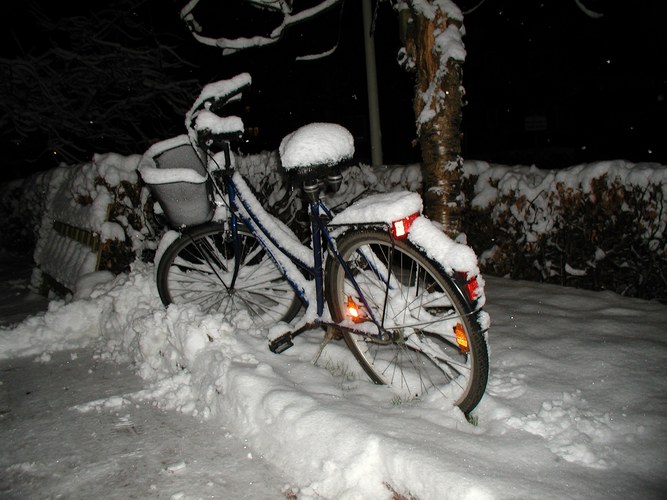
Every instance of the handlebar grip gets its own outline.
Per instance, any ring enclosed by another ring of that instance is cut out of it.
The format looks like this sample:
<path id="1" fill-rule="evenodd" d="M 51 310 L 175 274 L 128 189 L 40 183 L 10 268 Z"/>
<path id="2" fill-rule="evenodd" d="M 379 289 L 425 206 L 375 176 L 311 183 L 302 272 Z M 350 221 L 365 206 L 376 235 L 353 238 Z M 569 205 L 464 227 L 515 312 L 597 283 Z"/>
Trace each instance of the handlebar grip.
<path id="1" fill-rule="evenodd" d="M 240 138 L 244 131 L 244 124 L 240 117 L 234 116 L 221 117 L 207 110 L 201 110 L 195 114 L 192 126 L 195 131 L 199 134 L 206 133 L 224 140 L 231 140 Z"/>
<path id="2" fill-rule="evenodd" d="M 232 78 L 210 83 L 204 87 L 195 101 L 187 115 L 188 120 L 193 117 L 195 113 L 204 109 L 214 112 L 218 112 L 230 101 L 240 98 L 240 93 L 251 85 L 251 76 L 247 73 L 242 73 Z"/>

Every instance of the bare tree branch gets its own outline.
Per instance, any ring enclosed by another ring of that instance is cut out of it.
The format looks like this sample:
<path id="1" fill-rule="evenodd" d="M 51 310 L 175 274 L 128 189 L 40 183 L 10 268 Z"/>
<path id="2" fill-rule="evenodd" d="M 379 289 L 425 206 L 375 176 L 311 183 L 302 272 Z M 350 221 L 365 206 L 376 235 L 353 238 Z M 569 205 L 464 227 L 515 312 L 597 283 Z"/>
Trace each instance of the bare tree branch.
<path id="1" fill-rule="evenodd" d="M 112 150 L 123 154 L 140 153 L 156 139 L 174 135 L 177 128 L 182 126 L 182 116 L 200 85 L 194 78 L 183 77 L 183 69 L 191 65 L 178 54 L 175 43 L 171 45 L 167 36 L 158 36 L 132 9 L 143 1 L 129 0 L 87 17 L 75 16 L 55 20 L 38 12 L 38 29 L 51 39 L 51 48 L 40 53 L 32 51 L 15 58 L 0 58 L 0 138 L 18 144 L 37 136 L 45 138 L 41 155 L 57 156 L 58 160 L 73 163 L 89 160 L 92 153 Z"/>

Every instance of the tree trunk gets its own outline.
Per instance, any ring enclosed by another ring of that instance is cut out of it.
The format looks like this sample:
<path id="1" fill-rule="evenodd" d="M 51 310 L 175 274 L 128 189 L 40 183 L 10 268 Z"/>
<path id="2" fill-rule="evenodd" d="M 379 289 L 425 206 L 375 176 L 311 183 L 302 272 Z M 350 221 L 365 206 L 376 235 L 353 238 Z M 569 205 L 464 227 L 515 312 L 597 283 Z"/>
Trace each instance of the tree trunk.
<path id="1" fill-rule="evenodd" d="M 426 215 L 431 219 L 442 224 L 449 236 L 457 236 L 460 231 L 460 216 L 463 208 L 460 196 L 462 169 L 460 124 L 462 116 L 462 104 L 464 92 L 462 85 L 462 64 L 465 54 L 461 39 L 462 15 L 452 3 L 440 0 L 428 0 L 429 10 L 417 6 L 412 1 L 405 27 L 405 66 L 416 73 L 416 84 L 414 104 L 418 136 L 422 154 L 423 196 Z M 441 6 L 448 3 L 448 13 Z"/>

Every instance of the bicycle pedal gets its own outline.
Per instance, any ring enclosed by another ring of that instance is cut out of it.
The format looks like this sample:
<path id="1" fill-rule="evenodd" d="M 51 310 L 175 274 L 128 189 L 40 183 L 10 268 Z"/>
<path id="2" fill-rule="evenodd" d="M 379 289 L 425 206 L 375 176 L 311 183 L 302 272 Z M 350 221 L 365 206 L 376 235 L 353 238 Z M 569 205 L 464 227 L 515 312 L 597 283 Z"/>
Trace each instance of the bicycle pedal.
<path id="1" fill-rule="evenodd" d="M 294 345 L 292 341 L 292 333 L 288 333 L 275 339 L 269 343 L 269 348 L 273 353 L 280 354 Z"/>

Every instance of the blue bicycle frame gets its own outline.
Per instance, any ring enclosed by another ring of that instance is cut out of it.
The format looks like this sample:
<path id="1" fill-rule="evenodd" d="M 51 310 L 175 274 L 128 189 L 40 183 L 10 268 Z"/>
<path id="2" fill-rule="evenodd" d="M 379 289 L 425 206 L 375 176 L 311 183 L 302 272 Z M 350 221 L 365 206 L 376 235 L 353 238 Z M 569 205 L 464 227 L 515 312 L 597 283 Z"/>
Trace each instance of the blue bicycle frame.
<path id="1" fill-rule="evenodd" d="M 309 202 L 309 209 L 311 220 L 311 238 L 312 248 L 308 249 L 314 255 L 312 264 L 304 261 L 301 257 L 289 251 L 260 219 L 252 207 L 253 203 L 242 195 L 233 175 L 226 175 L 227 194 L 231 209 L 230 222 L 231 233 L 234 240 L 236 254 L 240 255 L 238 226 L 240 221 L 251 231 L 291 285 L 306 307 L 309 307 L 309 298 L 303 287 L 292 277 L 279 258 L 275 254 L 275 248 L 315 280 L 316 311 L 319 325 L 334 325 L 321 320 L 324 310 L 324 289 L 323 282 L 324 262 L 322 252 L 322 240 L 325 239 L 329 250 L 341 264 L 347 277 L 353 285 L 364 306 L 370 315 L 369 319 L 378 327 L 378 336 L 380 336 L 381 328 L 380 322 L 373 316 L 373 312 L 347 264 L 337 250 L 334 239 L 319 215 L 324 214 L 329 221 L 333 216 L 328 207 L 319 199 Z M 368 331 L 363 331 L 336 324 L 335 326 L 358 334 L 369 335 Z M 240 263 L 237 258 L 235 263 L 234 278 L 238 272 Z M 382 280 L 389 283 L 388 277 Z M 382 278 L 379 272 L 375 270 L 376 274 Z M 240 174 L 236 174 L 244 182 Z M 250 192 L 247 196 L 254 196 Z"/>

